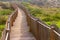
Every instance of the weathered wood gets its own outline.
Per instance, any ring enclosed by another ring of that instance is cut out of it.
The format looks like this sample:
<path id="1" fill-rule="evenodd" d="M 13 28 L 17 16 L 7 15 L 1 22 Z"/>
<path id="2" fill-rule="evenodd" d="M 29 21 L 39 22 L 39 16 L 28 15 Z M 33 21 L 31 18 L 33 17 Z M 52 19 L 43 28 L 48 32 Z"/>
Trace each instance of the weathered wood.
<path id="1" fill-rule="evenodd" d="M 59 36 L 60 34 L 58 33 L 59 35 L 56 34 L 54 31 L 56 31 L 55 28 L 54 29 L 52 27 L 50 27 L 47 25 L 44 22 L 41 21 L 36 21 L 34 20 L 35 18 L 32 17 L 29 13 L 29 11 L 23 5 L 18 6 L 24 11 L 27 17 L 27 22 L 29 27 L 30 27 L 30 32 L 32 32 L 34 36 L 35 34 L 36 40 L 60 40 L 59 38 L 60 38 L 60 36 Z M 36 31 L 36 30 L 38 30 Z M 54 31 L 53 30 L 54 30 Z M 36 33 L 37 32 L 37 33 Z M 37 38 L 38 37 L 38 38 Z"/>
<path id="2" fill-rule="evenodd" d="M 50 40 L 60 40 L 60 34 L 54 30 L 55 28 L 55 26 L 53 25 L 51 26 L 50 35 Z"/>

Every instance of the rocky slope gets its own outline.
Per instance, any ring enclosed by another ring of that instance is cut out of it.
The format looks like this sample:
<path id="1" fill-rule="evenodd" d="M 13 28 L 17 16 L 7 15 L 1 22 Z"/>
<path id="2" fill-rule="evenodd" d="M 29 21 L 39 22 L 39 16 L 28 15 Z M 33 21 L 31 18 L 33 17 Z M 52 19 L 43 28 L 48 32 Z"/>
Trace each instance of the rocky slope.
<path id="1" fill-rule="evenodd" d="M 29 2 L 33 4 L 40 5 L 38 6 L 43 6 L 54 7 L 60 7 L 60 0 L 21 0 L 19 1 Z"/>
<path id="2" fill-rule="evenodd" d="M 40 6 L 44 6 L 53 7 L 60 7 L 60 0 L 0 0 L 1 1 L 16 1 L 25 2 L 29 2 L 36 5 Z"/>

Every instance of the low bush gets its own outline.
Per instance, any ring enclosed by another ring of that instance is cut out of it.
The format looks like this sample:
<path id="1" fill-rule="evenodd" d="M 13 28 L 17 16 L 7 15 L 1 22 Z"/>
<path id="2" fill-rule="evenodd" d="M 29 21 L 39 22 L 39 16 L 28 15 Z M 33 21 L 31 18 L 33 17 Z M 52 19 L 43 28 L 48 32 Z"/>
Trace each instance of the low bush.
<path id="1" fill-rule="evenodd" d="M 0 31 L 0 39 L 2 35 L 2 31 Z"/>
<path id="2" fill-rule="evenodd" d="M 7 15 L 0 15 L 0 24 L 5 24 L 8 17 Z"/>
<path id="3" fill-rule="evenodd" d="M 13 10 L 7 9 L 2 9 L 4 10 L 0 10 L 0 15 L 9 15 L 12 11 Z"/>
<path id="4" fill-rule="evenodd" d="M 0 39 L 2 35 L 2 31 L 4 30 L 5 26 L 5 24 L 0 24 Z"/>
<path id="5" fill-rule="evenodd" d="M 0 31 L 3 31 L 5 27 L 5 24 L 1 24 L 0 27 Z"/>
<path id="6" fill-rule="evenodd" d="M 60 29 L 60 8 L 50 8 L 38 7 L 38 6 L 27 3 L 22 3 L 30 12 L 31 14 L 37 18 L 38 18 L 43 21 L 47 24 L 49 25 L 54 24 L 56 24 Z"/>

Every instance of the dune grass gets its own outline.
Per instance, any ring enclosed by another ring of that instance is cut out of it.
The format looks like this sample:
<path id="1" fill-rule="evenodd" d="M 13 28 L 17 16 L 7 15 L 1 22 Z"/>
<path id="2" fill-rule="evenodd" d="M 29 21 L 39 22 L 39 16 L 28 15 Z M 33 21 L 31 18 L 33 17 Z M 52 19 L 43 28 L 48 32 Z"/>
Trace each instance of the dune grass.
<path id="1" fill-rule="evenodd" d="M 50 26 L 50 25 L 55 24 L 56 24 L 59 29 L 60 27 L 60 8 L 49 8 L 51 7 L 45 8 L 47 7 L 43 8 L 45 7 L 40 7 L 27 3 L 22 3 L 30 12 L 31 14 L 37 18 L 38 18 L 46 23 L 46 24 Z"/>

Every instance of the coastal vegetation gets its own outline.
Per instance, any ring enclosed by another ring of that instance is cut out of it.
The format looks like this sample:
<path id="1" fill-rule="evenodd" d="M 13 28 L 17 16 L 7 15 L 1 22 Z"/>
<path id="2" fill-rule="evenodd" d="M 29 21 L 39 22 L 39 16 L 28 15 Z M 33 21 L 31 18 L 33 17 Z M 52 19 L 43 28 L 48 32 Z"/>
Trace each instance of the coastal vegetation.
<path id="1" fill-rule="evenodd" d="M 44 22 L 48 25 L 51 26 L 49 25 L 56 24 L 59 29 L 60 27 L 60 8 L 53 7 L 55 8 L 49 7 L 40 7 L 35 5 L 31 5 L 33 4 L 23 2 L 22 4 L 25 6 L 34 17 L 38 18 Z"/>
<path id="2" fill-rule="evenodd" d="M 9 15 L 10 15 L 13 10 L 13 8 L 12 10 L 9 3 L 4 3 L 0 2 L 0 38 L 2 35 L 2 33 L 5 27 L 5 25 Z"/>

